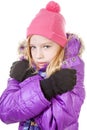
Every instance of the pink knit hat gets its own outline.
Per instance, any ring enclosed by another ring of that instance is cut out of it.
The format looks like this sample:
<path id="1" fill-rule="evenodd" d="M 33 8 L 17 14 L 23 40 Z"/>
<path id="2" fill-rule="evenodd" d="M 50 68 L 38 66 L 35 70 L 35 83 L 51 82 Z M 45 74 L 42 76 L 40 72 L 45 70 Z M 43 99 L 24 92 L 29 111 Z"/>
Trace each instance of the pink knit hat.
<path id="1" fill-rule="evenodd" d="M 53 1 L 50 1 L 47 5 L 45 9 L 41 9 L 34 19 L 33 19 L 31 23 L 27 29 L 27 37 L 34 34 L 43 36 L 57 43 L 63 47 L 65 46 L 67 41 L 65 29 L 65 21 L 64 17 L 60 14 L 60 8 L 59 4 Z"/>

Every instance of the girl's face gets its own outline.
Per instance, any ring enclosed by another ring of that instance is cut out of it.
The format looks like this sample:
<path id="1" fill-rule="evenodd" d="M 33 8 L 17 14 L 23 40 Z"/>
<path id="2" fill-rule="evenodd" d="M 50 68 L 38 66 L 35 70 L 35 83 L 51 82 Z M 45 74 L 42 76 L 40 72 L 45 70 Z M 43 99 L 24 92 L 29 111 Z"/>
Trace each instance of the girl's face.
<path id="1" fill-rule="evenodd" d="M 57 54 L 60 52 L 61 47 L 59 45 L 52 41 L 46 38 L 39 35 L 33 35 L 30 39 L 30 46 L 31 56 L 34 63 L 36 65 L 38 69 L 40 69 L 49 64 L 56 55 Z"/>

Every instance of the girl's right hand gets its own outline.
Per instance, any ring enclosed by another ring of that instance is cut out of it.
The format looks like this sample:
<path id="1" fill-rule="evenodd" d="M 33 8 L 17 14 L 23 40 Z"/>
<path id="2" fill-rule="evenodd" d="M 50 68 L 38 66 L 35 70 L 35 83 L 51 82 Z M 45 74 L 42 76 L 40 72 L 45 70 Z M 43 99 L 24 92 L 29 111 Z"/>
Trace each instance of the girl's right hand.
<path id="1" fill-rule="evenodd" d="M 25 60 L 25 59 L 21 61 L 17 61 L 13 63 L 10 69 L 10 77 L 15 79 L 20 82 L 21 82 L 25 79 L 33 75 L 32 73 L 35 71 L 33 69 L 29 69 L 29 64 L 28 60 Z"/>

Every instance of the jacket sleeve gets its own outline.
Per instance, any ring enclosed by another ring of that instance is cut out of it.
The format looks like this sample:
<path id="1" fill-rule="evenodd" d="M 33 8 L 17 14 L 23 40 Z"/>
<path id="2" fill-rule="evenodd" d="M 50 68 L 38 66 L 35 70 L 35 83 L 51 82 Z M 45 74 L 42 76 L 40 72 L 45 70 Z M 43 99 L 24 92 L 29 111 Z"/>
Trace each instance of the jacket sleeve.
<path id="1" fill-rule="evenodd" d="M 3 122 L 8 123 L 12 123 L 24 121 L 38 115 L 39 114 L 43 111 L 48 107 L 49 107 L 50 103 L 48 100 L 46 100 L 40 88 L 39 84 L 39 80 L 41 79 L 39 75 L 35 75 L 35 76 L 27 78 L 27 79 L 20 83 L 14 79 L 11 78 L 8 80 L 7 89 L 5 90 L 0 98 L 0 117 Z"/>
<path id="2" fill-rule="evenodd" d="M 77 70 L 77 82 L 73 90 L 69 92 L 63 94 L 59 96 L 59 95 L 52 99 L 51 102 L 52 104 L 50 108 L 49 108 L 45 111 L 44 112 L 41 116 L 36 118 L 36 122 L 44 129 L 57 130 L 55 129 L 62 130 L 74 130 L 78 129 L 78 119 L 81 108 L 82 105 L 85 97 L 84 84 L 84 63 L 78 58 L 80 57 L 75 57 L 77 58 L 73 60 L 71 59 L 70 59 L 67 61 L 66 62 L 70 63 L 72 67 L 70 67 Z M 64 63 L 64 68 L 68 67 L 66 63 L 66 66 Z M 71 60 L 73 61 L 70 61 Z"/>

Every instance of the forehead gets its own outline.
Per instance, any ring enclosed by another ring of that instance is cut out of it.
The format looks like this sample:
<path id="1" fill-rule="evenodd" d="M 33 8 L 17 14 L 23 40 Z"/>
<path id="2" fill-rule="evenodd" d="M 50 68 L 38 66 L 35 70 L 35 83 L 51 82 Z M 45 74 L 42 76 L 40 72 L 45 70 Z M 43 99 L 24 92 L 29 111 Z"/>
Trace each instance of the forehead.
<path id="1" fill-rule="evenodd" d="M 32 37 L 30 39 L 30 44 L 31 44 L 34 43 L 32 44 L 37 43 L 47 43 L 52 42 L 52 41 L 42 36 L 38 35 L 32 35 Z"/>

